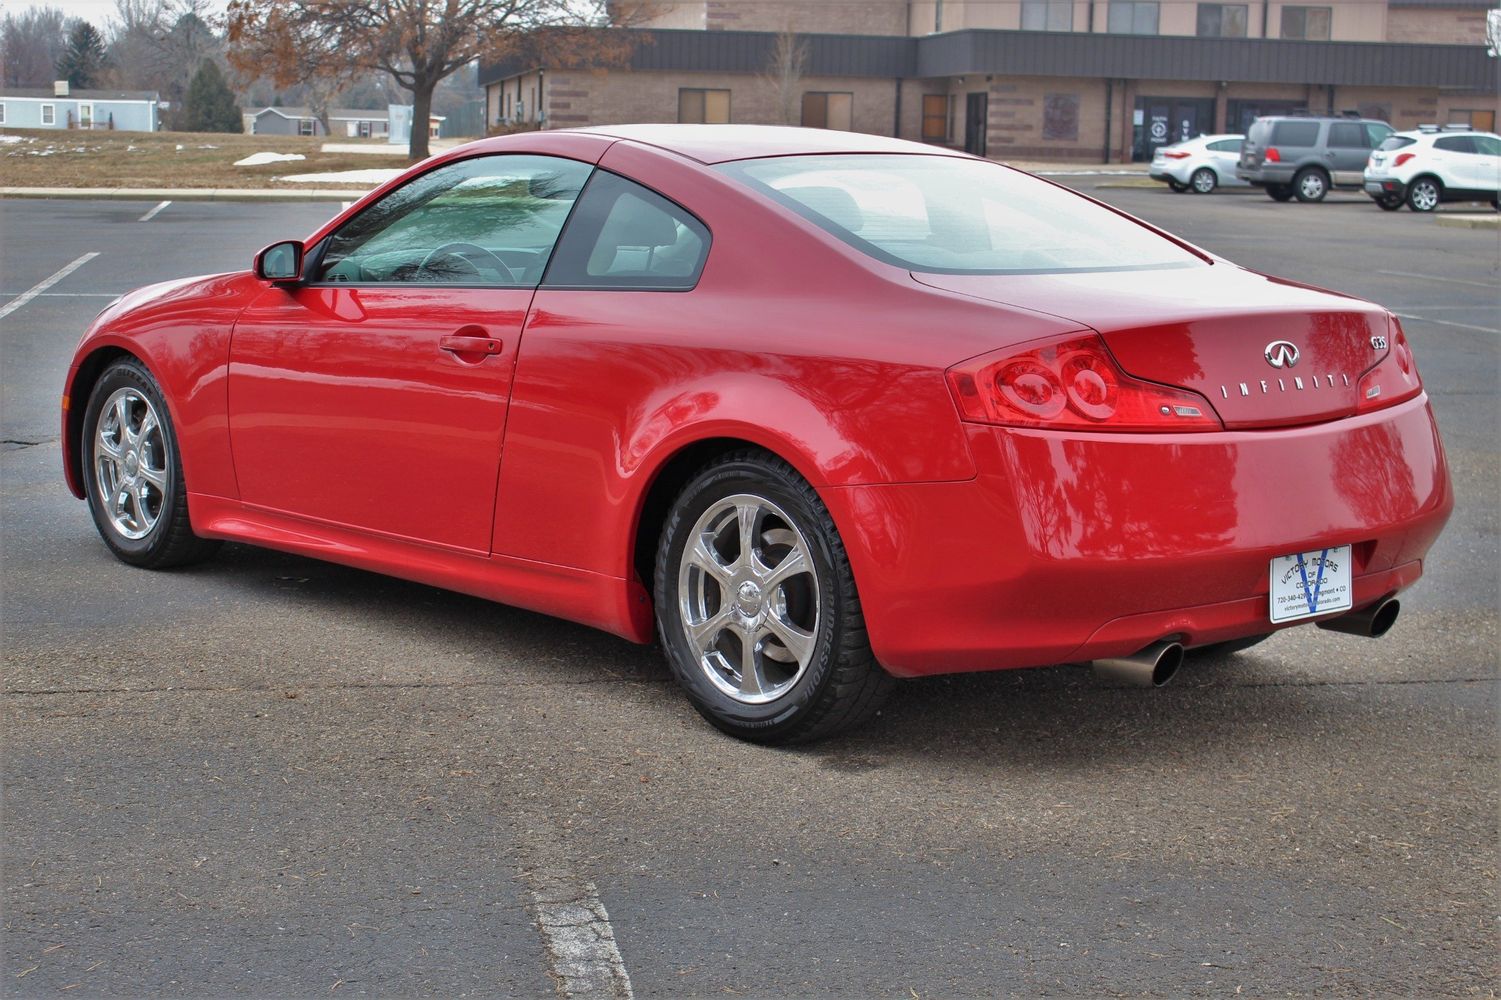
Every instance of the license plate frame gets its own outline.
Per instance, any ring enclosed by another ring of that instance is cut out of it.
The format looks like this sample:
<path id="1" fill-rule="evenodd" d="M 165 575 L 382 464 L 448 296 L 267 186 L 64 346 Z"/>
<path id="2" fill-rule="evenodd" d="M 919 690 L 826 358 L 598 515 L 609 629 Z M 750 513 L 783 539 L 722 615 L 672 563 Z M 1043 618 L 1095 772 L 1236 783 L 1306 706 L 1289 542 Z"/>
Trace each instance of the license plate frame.
<path id="1" fill-rule="evenodd" d="M 1274 557 L 1270 562 L 1269 617 L 1274 625 L 1349 610 L 1353 608 L 1352 545 L 1342 545 Z"/>

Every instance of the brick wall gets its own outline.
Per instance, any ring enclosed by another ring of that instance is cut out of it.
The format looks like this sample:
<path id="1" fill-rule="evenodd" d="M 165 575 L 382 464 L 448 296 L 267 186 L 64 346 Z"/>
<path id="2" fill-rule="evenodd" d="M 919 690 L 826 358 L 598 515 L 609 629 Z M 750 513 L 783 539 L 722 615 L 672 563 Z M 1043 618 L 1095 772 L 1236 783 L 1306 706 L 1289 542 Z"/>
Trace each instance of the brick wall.
<path id="1" fill-rule="evenodd" d="M 805 0 L 795 3 L 772 0 L 706 0 L 705 25 L 709 30 L 731 30 L 878 35 L 907 35 L 907 5 L 905 0 Z"/>
<path id="2" fill-rule="evenodd" d="M 1437 8 L 1393 8 L 1387 12 L 1387 41 L 1409 43 L 1466 44 L 1484 45 L 1486 14 L 1485 10 Z"/>

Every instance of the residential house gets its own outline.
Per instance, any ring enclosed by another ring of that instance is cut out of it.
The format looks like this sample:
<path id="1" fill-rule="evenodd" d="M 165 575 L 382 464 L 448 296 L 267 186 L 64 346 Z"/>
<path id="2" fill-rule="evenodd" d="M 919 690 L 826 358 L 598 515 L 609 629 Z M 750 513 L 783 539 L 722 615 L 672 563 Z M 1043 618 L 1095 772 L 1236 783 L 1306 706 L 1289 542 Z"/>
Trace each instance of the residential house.
<path id="1" fill-rule="evenodd" d="M 40 129 L 91 129 L 156 132 L 159 126 L 159 101 L 157 92 L 92 89 L 72 89 L 66 81 L 59 81 L 51 88 L 0 88 L 0 127 Z"/>

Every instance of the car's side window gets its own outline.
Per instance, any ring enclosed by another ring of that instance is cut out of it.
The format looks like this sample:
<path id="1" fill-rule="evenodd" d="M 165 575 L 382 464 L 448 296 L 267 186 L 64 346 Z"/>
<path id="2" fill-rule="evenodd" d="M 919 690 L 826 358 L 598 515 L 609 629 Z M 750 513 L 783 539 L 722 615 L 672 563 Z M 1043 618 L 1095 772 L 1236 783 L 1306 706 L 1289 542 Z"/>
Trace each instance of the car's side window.
<path id="1" fill-rule="evenodd" d="M 1358 149 L 1371 147 L 1369 133 L 1362 123 L 1330 123 L 1328 143 L 1332 147 Z"/>
<path id="2" fill-rule="evenodd" d="M 602 169 L 591 177 L 562 237 L 544 280 L 544 287 L 595 289 L 684 290 L 694 288 L 707 258 L 711 238 L 708 229 L 688 211 L 647 188 Z"/>
<path id="3" fill-rule="evenodd" d="M 1473 153 L 1477 151 L 1473 139 L 1468 136 L 1450 136 L 1438 138 L 1434 141 L 1434 148 L 1444 151 L 1466 153 Z"/>
<path id="4" fill-rule="evenodd" d="M 1209 144 L 1209 149 L 1218 152 L 1239 152 L 1242 145 L 1242 140 L 1238 139 L 1230 139 L 1228 140 L 1218 140 Z"/>
<path id="5" fill-rule="evenodd" d="M 1501 155 L 1501 140 L 1493 136 L 1473 136 L 1473 140 L 1477 150 L 1480 154 L 1494 156 Z"/>
<path id="6" fill-rule="evenodd" d="M 593 166 L 564 158 L 533 155 L 494 155 L 471 158 L 441 166 L 416 178 L 377 201 L 329 237 L 319 249 L 312 275 L 314 283 L 411 284 L 447 284 L 533 288 L 539 282 L 561 231 Z"/>

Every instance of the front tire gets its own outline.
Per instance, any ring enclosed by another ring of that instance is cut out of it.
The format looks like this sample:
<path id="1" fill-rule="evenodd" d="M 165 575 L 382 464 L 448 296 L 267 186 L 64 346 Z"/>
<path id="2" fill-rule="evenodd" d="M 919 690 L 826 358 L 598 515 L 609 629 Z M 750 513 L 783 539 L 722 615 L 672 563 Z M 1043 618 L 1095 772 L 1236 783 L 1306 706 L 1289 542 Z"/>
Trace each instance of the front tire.
<path id="1" fill-rule="evenodd" d="M 757 743 L 776 744 L 814 740 L 857 725 L 874 714 L 894 684 L 872 655 L 850 564 L 830 515 L 815 491 L 789 464 L 758 451 L 734 452 L 696 475 L 678 496 L 664 526 L 655 564 L 655 599 L 658 630 L 671 669 L 696 709 L 713 725 L 731 735 Z"/>
<path id="2" fill-rule="evenodd" d="M 218 542 L 198 538 L 191 530 L 180 456 L 171 417 L 153 375 L 134 358 L 118 361 L 107 368 L 93 387 L 85 412 L 80 450 L 87 501 L 96 526 L 105 543 L 120 560 L 134 566 L 157 569 L 187 564 L 208 557 L 218 546 Z"/>
<path id="3" fill-rule="evenodd" d="M 1305 168 L 1296 175 L 1293 182 L 1293 189 L 1298 201 L 1306 203 L 1322 202 L 1329 190 L 1329 178 L 1323 171 L 1315 168 Z"/>
<path id="4" fill-rule="evenodd" d="M 1213 192 L 1218 184 L 1218 179 L 1214 170 L 1206 167 L 1201 167 L 1191 176 L 1190 185 L 1195 194 L 1208 194 Z"/>
<path id="5" fill-rule="evenodd" d="M 1409 187 L 1406 198 L 1407 205 L 1413 212 L 1426 213 L 1434 211 L 1442 201 L 1442 186 L 1439 181 L 1431 177 L 1421 177 L 1413 181 Z"/>

